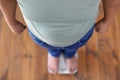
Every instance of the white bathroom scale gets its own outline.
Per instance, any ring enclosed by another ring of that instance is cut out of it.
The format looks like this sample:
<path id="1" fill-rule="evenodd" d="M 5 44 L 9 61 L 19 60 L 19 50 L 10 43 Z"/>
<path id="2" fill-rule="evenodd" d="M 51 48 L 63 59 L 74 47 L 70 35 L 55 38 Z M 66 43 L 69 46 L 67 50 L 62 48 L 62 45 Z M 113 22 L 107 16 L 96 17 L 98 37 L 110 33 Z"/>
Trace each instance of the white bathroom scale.
<path id="1" fill-rule="evenodd" d="M 73 74 L 77 72 L 79 70 L 76 70 L 72 73 L 70 73 L 68 69 L 67 70 L 67 66 L 65 62 L 65 59 L 62 53 L 59 58 L 60 58 L 59 65 L 58 73 L 57 74 Z M 75 54 L 75 55 L 78 60 L 78 53 Z M 54 73 L 50 73 L 52 72 L 48 70 L 49 73 L 53 74 Z M 48 55 L 50 55 L 49 52 Z"/>

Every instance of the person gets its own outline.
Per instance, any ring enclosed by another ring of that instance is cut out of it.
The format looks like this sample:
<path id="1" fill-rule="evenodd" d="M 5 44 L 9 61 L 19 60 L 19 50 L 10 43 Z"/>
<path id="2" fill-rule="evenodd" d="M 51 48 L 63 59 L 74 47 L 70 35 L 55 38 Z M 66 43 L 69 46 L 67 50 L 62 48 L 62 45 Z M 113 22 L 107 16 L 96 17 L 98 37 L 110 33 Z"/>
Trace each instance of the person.
<path id="1" fill-rule="evenodd" d="M 24 25 L 19 21 L 15 18 L 16 10 L 16 9 L 17 2 L 23 15 L 23 17 L 27 25 L 28 29 L 28 31 L 31 37 L 36 43 L 44 48 L 48 49 L 48 53 L 52 55 L 48 57 L 48 69 L 52 71 L 53 73 L 57 73 L 58 72 L 59 58 L 60 53 L 64 53 L 66 63 L 71 73 L 78 68 L 77 61 L 75 54 L 80 47 L 86 44 L 89 39 L 92 35 L 92 34 L 94 30 L 94 27 L 97 32 L 102 33 L 106 32 L 108 29 L 110 25 L 113 20 L 116 13 L 120 4 L 120 0 L 102 0 L 103 4 L 104 13 L 104 17 L 96 23 L 95 24 L 95 20 L 98 14 L 99 10 L 99 6 L 100 0 L 51 0 L 29 0 L 29 2 L 25 0 L 0 0 L 0 9 L 11 31 L 16 35 L 17 35 L 23 32 L 26 28 L 26 26 Z"/>

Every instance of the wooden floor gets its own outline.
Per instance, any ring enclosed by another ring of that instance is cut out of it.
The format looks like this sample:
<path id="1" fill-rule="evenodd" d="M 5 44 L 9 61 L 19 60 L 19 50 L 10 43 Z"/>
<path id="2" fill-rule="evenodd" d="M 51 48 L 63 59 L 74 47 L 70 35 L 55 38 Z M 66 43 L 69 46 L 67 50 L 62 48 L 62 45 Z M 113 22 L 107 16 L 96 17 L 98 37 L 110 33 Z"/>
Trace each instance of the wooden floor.
<path id="1" fill-rule="evenodd" d="M 29 36 L 27 30 L 25 30 L 22 34 L 15 36 L 9 29 L 6 23 L 5 22 L 4 18 L 2 18 L 2 14 L 0 12 L 0 80 L 120 80 L 120 34 L 120 8 L 119 11 L 115 17 L 115 19 L 111 25 L 108 31 L 102 34 L 98 33 L 95 30 L 92 37 L 85 46 L 84 46 L 79 49 L 79 62 L 78 60 L 79 66 L 79 72 L 73 75 L 53 75 L 48 73 L 47 68 L 47 50 L 40 47 L 32 41 L 32 40 Z M 103 15 L 102 4 L 100 7 L 99 17 L 98 15 L 97 21 L 103 17 Z M 25 24 L 22 18 L 21 14 L 17 8 L 17 19 L 21 21 Z"/>

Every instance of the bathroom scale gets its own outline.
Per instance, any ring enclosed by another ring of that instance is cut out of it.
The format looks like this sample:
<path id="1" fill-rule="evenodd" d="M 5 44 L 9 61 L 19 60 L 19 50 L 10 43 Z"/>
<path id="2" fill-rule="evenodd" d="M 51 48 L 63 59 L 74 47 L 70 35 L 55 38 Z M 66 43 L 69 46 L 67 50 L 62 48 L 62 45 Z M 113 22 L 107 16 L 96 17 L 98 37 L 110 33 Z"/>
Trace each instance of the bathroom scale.
<path id="1" fill-rule="evenodd" d="M 59 67 L 57 75 L 58 74 L 73 74 L 77 72 L 79 70 L 76 70 L 72 73 L 70 73 L 65 62 L 65 59 L 62 53 L 59 58 L 60 59 L 59 62 Z M 78 60 L 78 53 L 75 54 L 75 55 Z M 53 74 L 49 69 L 48 70 L 49 73 Z M 50 55 L 49 52 L 48 55 Z"/>

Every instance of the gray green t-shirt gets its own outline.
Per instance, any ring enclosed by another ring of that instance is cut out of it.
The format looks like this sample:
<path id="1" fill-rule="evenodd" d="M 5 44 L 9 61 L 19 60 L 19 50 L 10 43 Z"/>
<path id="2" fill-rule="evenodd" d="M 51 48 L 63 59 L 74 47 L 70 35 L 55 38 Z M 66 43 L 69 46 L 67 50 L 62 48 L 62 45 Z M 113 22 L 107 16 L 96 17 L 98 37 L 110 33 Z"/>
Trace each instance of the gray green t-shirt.
<path id="1" fill-rule="evenodd" d="M 28 27 L 36 37 L 45 42 L 51 45 L 56 46 L 65 47 L 63 46 L 68 46 L 75 43 L 76 42 L 86 34 L 91 28 L 94 24 L 99 11 L 99 8 L 100 0 L 28 0 L 30 1 L 24 0 L 17 0 L 18 4 L 23 15 L 25 21 Z"/>

